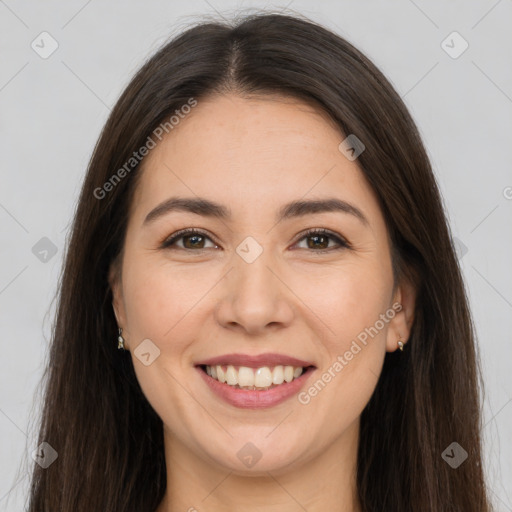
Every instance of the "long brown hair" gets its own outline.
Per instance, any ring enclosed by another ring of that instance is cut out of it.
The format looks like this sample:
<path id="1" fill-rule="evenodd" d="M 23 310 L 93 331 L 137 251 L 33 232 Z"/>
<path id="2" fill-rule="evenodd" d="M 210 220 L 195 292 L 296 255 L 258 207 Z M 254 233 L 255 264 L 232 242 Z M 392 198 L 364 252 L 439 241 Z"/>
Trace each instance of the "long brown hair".
<path id="1" fill-rule="evenodd" d="M 396 272 L 416 283 L 417 296 L 413 329 L 403 352 L 387 353 L 376 389 L 362 414 L 356 480 L 363 511 L 422 512 L 480 512 L 490 510 L 482 465 L 480 396 L 482 381 L 468 303 L 440 194 L 417 128 L 400 97 L 374 64 L 346 40 L 300 15 L 256 13 L 231 24 L 209 20 L 191 27 L 163 46 L 135 75 L 114 107 L 94 150 L 77 206 L 58 289 L 58 304 L 44 380 L 44 396 L 38 443 L 46 442 L 58 452 L 58 459 L 46 469 L 34 463 L 28 512 L 154 511 L 164 496 L 166 480 L 162 422 L 140 389 L 129 354 L 117 351 L 117 329 L 107 271 L 122 251 L 130 207 L 141 165 L 136 165 L 100 199 L 97 192 L 127 162 L 159 124 L 193 97 L 200 102 L 206 95 L 229 92 L 243 95 L 276 93 L 312 102 L 327 114 L 345 135 L 355 134 L 367 147 L 356 161 L 378 197 L 392 241 Z M 441 455 L 455 441 L 469 454 L 466 460 L 454 470 Z"/>

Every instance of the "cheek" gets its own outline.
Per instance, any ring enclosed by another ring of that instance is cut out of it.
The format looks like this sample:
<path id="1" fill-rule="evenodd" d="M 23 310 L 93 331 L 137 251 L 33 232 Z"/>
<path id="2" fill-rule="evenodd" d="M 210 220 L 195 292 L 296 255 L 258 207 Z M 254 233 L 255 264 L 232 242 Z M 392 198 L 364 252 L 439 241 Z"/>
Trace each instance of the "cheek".
<path id="1" fill-rule="evenodd" d="M 323 331 L 318 346 L 324 353 L 322 364 L 312 385 L 303 397 L 303 404 L 309 400 L 315 401 L 320 415 L 332 416 L 332 409 L 345 411 L 344 417 L 332 417 L 333 424 L 345 424 L 360 413 L 370 398 L 378 379 L 385 354 L 385 340 L 390 316 L 383 321 L 381 315 L 385 315 L 389 305 L 393 282 L 380 265 L 360 264 L 353 263 L 327 273 L 310 273 L 307 280 L 303 280 L 303 294 L 308 297 L 306 305 L 319 316 L 311 317 L 316 325 L 315 333 Z"/>
<path id="2" fill-rule="evenodd" d="M 134 369 L 139 383 L 146 397 L 159 416 L 177 432 L 186 438 L 186 431 L 183 421 L 176 421 L 176 418 L 188 418 L 190 414 L 190 396 L 179 383 L 186 382 L 190 371 L 187 355 L 197 339 L 198 325 L 194 318 L 194 313 L 200 309 L 198 302 L 211 287 L 206 275 L 204 279 L 191 276 L 190 272 L 173 269 L 168 265 L 151 262 L 149 258 L 126 262 L 123 279 L 123 289 L 131 343 L 130 348 Z M 146 366 L 138 359 L 137 348 L 140 342 L 149 338 L 158 348 L 160 352 L 151 364 Z"/>
<path id="3" fill-rule="evenodd" d="M 288 301 L 296 311 L 298 323 L 307 323 L 313 332 L 322 338 L 323 351 L 327 350 L 332 358 L 345 351 L 345 347 L 366 328 L 372 326 L 388 305 L 392 282 L 378 261 L 361 258 L 334 264 L 287 265 L 277 269 L 286 285 L 281 290 L 281 299 Z M 170 265 L 165 262 L 140 257 L 126 263 L 123 289 L 130 332 L 137 339 L 154 339 L 166 352 L 175 353 L 182 351 L 195 335 L 193 317 L 202 316 L 201 322 L 211 321 L 212 307 L 206 312 L 209 292 L 216 297 L 215 304 L 222 299 L 222 285 L 219 281 L 226 270 L 218 266 L 192 265 Z M 200 326 L 196 325 L 195 330 L 199 332 Z"/>
<path id="4" fill-rule="evenodd" d="M 154 339 L 164 345 L 168 339 L 174 338 L 172 347 L 179 347 L 179 341 L 174 334 L 180 330 L 184 318 L 188 315 L 193 315 L 195 307 L 201 299 L 215 283 L 214 276 L 209 279 L 208 274 L 202 273 L 199 279 L 197 271 L 176 268 L 172 268 L 164 263 L 153 263 L 150 258 L 140 259 L 126 265 L 123 289 L 125 296 L 126 311 L 130 326 L 130 331 L 139 337 Z"/>
<path id="5" fill-rule="evenodd" d="M 338 351 L 365 329 L 373 325 L 385 311 L 389 304 L 393 284 L 392 279 L 378 263 L 351 261 L 335 267 L 318 269 L 310 269 L 307 273 L 302 271 L 302 277 L 296 277 L 294 288 L 303 301 L 305 307 L 304 314 L 311 318 L 311 311 L 315 314 L 314 318 L 316 322 L 324 325 L 330 349 Z M 289 276 L 292 281 L 294 276 Z M 296 276 L 301 275 L 297 271 Z M 306 313 L 308 308 L 310 312 Z"/>

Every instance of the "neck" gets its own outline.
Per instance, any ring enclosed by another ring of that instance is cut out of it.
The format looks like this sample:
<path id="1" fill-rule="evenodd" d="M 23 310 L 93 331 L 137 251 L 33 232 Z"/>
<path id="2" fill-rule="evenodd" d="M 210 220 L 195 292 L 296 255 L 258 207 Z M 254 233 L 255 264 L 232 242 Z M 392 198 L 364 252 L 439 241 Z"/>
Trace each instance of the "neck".
<path id="1" fill-rule="evenodd" d="M 318 512 L 327 510 L 339 512 L 361 512 L 356 486 L 357 452 L 359 429 L 358 419 L 342 435 L 313 458 L 300 466 L 290 465 L 286 468 L 282 468 L 251 476 L 236 474 L 229 469 L 214 465 L 192 452 L 164 427 L 164 436 L 167 476 L 167 488 L 165 497 L 156 512 L 199 512 L 206 509 L 210 512 L 235 512 L 241 510 L 248 512 L 295 512 L 302 509 L 311 512 Z"/>

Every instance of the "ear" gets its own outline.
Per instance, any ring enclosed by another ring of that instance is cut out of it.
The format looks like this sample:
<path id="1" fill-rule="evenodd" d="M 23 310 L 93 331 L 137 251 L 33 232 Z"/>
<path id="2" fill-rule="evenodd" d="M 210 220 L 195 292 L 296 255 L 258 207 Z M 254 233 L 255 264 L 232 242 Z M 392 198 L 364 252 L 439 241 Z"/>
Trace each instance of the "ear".
<path id="1" fill-rule="evenodd" d="M 126 317 L 123 298 L 121 274 L 121 267 L 119 261 L 115 260 L 111 265 L 109 269 L 108 278 L 109 285 L 112 291 L 112 298 L 113 296 L 112 305 L 118 326 L 122 328 L 126 333 Z M 125 335 L 125 348 L 128 349 L 128 344 Z"/>
<path id="2" fill-rule="evenodd" d="M 393 352 L 398 349 L 398 340 L 400 339 L 405 345 L 409 338 L 414 319 L 414 315 L 416 300 L 416 290 L 413 284 L 408 280 L 404 278 L 397 287 L 394 294 L 391 308 L 395 311 L 395 316 L 390 320 L 386 340 L 386 351 Z"/>

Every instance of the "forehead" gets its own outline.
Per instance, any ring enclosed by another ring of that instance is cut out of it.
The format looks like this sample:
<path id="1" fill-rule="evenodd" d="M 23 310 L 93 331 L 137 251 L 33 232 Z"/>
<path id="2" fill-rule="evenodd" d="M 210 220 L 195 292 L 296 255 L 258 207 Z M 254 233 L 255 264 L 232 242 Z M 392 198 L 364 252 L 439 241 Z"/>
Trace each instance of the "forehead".
<path id="1" fill-rule="evenodd" d="M 209 97 L 201 101 L 180 121 L 144 159 L 141 177 L 135 195 L 135 213 L 139 218 L 152 207 L 172 195 L 208 197 L 229 206 L 232 211 L 261 214 L 264 208 L 276 209 L 283 203 L 306 196 L 312 197 L 337 194 L 346 199 L 364 203 L 370 217 L 379 213 L 376 200 L 356 161 L 350 161 L 339 151 L 338 146 L 345 137 L 331 119 L 323 112 L 312 105 L 293 98 L 273 96 L 246 99 L 235 95 Z"/>

